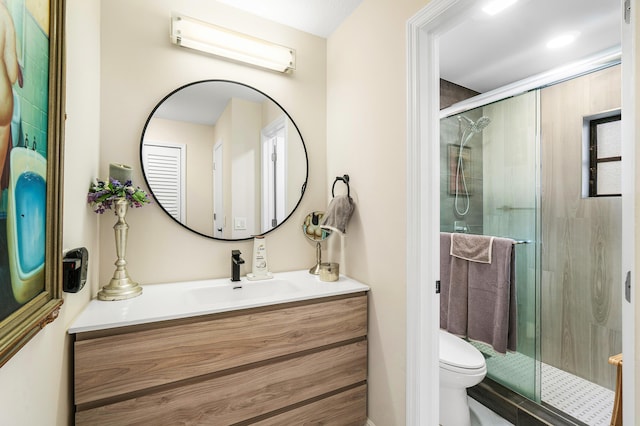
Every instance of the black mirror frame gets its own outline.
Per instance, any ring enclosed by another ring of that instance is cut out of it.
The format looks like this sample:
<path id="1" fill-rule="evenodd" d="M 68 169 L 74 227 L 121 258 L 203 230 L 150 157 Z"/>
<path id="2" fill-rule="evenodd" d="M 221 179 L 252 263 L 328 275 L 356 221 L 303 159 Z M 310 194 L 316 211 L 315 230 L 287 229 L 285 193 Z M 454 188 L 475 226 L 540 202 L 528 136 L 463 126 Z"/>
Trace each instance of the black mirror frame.
<path id="1" fill-rule="evenodd" d="M 149 184 L 143 162 L 143 152 L 144 136 L 151 120 L 159 107 L 170 97 L 177 92 L 187 87 L 197 84 L 211 82 L 230 83 L 239 85 L 255 91 L 259 93 L 272 102 L 283 111 L 286 116 L 291 122 L 300 136 L 306 163 L 306 173 L 304 181 L 301 187 L 301 192 L 299 200 L 291 211 L 279 224 L 268 231 L 258 235 L 265 235 L 272 232 L 286 222 L 299 207 L 305 193 L 309 175 L 309 160 L 306 145 L 298 126 L 286 110 L 276 101 L 271 97 L 263 92 L 249 85 L 236 81 L 220 79 L 207 79 L 192 82 L 184 85 L 172 91 L 160 100 L 152 110 L 143 127 L 140 144 L 140 166 L 146 184 L 155 201 L 170 218 L 184 228 L 192 232 L 201 236 L 219 241 L 244 241 L 252 239 L 253 237 L 240 238 L 234 239 L 224 239 L 205 234 L 191 228 L 174 218 L 158 201 Z"/>

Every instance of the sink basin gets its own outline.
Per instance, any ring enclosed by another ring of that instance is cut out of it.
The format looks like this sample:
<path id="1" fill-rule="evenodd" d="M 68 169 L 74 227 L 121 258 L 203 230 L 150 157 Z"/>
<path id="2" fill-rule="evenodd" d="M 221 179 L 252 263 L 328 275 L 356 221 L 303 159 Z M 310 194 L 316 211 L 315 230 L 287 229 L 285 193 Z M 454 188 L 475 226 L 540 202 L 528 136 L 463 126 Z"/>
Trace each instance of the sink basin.
<path id="1" fill-rule="evenodd" d="M 186 294 L 187 297 L 191 303 L 209 304 L 216 303 L 224 303 L 257 299 L 287 296 L 302 292 L 302 287 L 286 280 L 275 279 L 256 282 L 249 282 L 244 280 L 236 283 L 214 284 L 209 286 L 190 289 Z"/>
<path id="2" fill-rule="evenodd" d="M 145 284 L 143 296 L 120 301 L 102 301 L 94 299 L 69 329 L 69 334 L 143 324 L 175 319 L 187 318 L 254 308 L 368 291 L 369 287 L 350 278 L 342 276 L 336 282 L 321 282 L 318 277 L 305 270 L 275 273 L 273 279 L 257 281 L 251 281 L 244 278 L 238 283 L 242 288 L 234 289 L 234 284 L 227 278 L 193 281 L 174 282 L 159 284 Z"/>

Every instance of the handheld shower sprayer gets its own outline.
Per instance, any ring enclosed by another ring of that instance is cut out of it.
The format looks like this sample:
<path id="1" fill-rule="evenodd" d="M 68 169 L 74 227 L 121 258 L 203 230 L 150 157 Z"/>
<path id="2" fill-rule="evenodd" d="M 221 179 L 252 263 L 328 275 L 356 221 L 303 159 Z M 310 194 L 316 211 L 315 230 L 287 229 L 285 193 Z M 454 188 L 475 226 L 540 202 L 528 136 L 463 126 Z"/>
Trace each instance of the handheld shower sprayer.
<path id="1" fill-rule="evenodd" d="M 468 213 L 470 204 L 469 201 L 469 193 L 464 172 L 463 149 L 466 144 L 474 134 L 480 133 L 490 124 L 491 120 L 485 116 L 480 117 L 476 122 L 463 115 L 459 115 L 457 118 L 461 126 L 465 121 L 465 126 L 461 135 L 456 169 L 455 196 L 454 205 L 457 215 L 464 216 Z M 463 210 L 459 206 L 459 186 L 461 180 L 466 201 L 466 206 Z"/>
<path id="2" fill-rule="evenodd" d="M 466 122 L 466 126 L 464 128 L 463 133 L 461 137 L 461 141 L 463 141 L 463 145 L 475 134 L 482 132 L 490 123 L 491 121 L 488 117 L 484 116 L 481 117 L 475 122 L 467 117 L 462 115 L 456 117 L 461 124 L 464 120 Z"/>

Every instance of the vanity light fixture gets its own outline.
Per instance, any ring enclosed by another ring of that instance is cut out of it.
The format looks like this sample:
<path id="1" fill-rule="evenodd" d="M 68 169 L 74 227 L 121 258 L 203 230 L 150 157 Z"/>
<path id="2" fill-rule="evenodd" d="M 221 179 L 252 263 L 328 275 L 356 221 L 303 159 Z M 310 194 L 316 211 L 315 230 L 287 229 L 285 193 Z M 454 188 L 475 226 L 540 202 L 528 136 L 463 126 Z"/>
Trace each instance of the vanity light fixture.
<path id="1" fill-rule="evenodd" d="M 171 39 L 174 44 L 208 53 L 228 59 L 282 72 L 287 72 L 295 69 L 295 53 L 293 49 L 240 33 L 205 22 L 181 15 L 173 15 L 171 21 Z"/>
<path id="2" fill-rule="evenodd" d="M 494 0 L 487 3 L 482 9 L 487 15 L 493 16 L 501 12 L 511 6 L 517 2 L 517 0 Z"/>
<path id="3" fill-rule="evenodd" d="M 574 42 L 580 33 L 576 31 L 564 33 L 555 37 L 551 39 L 547 42 L 546 47 L 550 49 L 555 49 L 559 48 L 564 47 Z"/>

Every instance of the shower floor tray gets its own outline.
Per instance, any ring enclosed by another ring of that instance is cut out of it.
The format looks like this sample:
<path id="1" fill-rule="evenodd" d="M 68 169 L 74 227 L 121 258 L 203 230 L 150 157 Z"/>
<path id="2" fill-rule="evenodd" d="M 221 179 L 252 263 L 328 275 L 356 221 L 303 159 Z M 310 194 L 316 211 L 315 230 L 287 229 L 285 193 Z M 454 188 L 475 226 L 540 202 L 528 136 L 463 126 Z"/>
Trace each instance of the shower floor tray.
<path id="1" fill-rule="evenodd" d="M 608 426 L 610 423 L 615 393 L 608 389 L 549 365 L 542 363 L 541 396 L 543 402 L 561 411 L 566 413 L 590 426 Z"/>
<path id="2" fill-rule="evenodd" d="M 541 373 L 541 382 L 540 386 L 542 403 L 561 413 L 565 414 L 589 426 L 609 426 L 614 402 L 615 393 L 611 390 L 544 363 L 540 363 Z M 535 364 L 532 358 L 520 353 L 510 353 L 506 356 L 495 353 L 490 346 L 479 342 L 472 342 L 485 356 L 490 377 L 500 383 L 529 383 L 528 387 L 532 386 L 532 372 Z M 512 390 L 519 392 L 518 388 Z"/>

